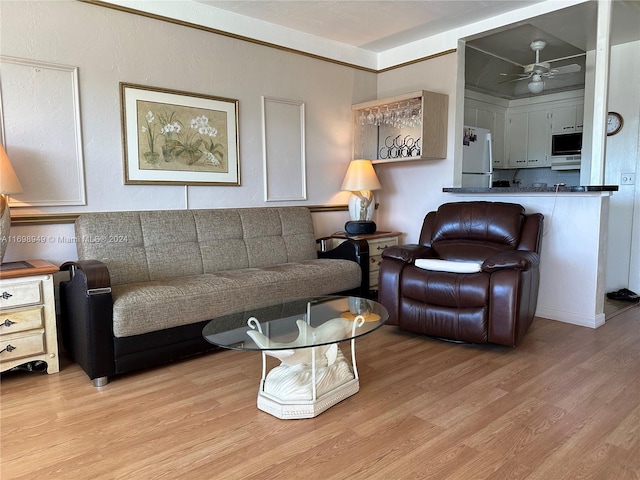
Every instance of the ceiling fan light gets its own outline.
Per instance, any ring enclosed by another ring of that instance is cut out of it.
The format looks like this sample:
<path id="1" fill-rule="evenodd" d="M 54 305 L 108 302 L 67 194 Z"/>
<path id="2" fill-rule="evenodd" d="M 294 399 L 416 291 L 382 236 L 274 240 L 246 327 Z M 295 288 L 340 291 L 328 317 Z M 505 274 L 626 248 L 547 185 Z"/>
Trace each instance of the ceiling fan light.
<path id="1" fill-rule="evenodd" d="M 539 75 L 537 79 L 535 77 L 532 81 L 528 83 L 528 89 L 530 93 L 537 94 L 542 93 L 544 89 L 544 82 L 540 79 Z"/>

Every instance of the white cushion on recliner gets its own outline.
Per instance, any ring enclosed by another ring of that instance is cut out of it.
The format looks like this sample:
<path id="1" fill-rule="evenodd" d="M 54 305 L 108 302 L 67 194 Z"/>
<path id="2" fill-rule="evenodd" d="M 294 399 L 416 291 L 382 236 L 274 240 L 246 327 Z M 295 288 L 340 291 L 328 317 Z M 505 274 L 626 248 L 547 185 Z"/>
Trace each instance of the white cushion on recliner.
<path id="1" fill-rule="evenodd" d="M 482 263 L 461 261 L 452 261 L 437 259 L 415 259 L 415 266 L 419 268 L 428 270 L 449 272 L 456 273 L 476 273 L 481 271 Z"/>

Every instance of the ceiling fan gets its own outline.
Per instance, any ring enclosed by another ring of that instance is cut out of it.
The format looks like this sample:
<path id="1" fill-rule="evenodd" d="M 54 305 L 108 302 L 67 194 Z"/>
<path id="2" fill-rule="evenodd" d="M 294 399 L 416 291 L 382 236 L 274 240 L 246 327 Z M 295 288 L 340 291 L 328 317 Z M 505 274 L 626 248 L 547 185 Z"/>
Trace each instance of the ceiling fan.
<path id="1" fill-rule="evenodd" d="M 509 81 L 519 81 L 529 79 L 528 88 L 529 92 L 536 94 L 542 93 L 544 89 L 544 82 L 543 77 L 550 79 L 558 75 L 581 72 L 581 66 L 577 64 L 573 64 L 562 66 L 552 68 L 551 63 L 584 55 L 585 54 L 579 54 L 540 62 L 540 51 L 544 49 L 547 44 L 544 40 L 536 40 L 530 43 L 530 47 L 536 54 L 535 63 L 524 65 L 515 64 L 524 68 L 524 72 L 520 74 L 515 74 L 501 73 L 502 76 L 515 75 L 521 77 Z"/>

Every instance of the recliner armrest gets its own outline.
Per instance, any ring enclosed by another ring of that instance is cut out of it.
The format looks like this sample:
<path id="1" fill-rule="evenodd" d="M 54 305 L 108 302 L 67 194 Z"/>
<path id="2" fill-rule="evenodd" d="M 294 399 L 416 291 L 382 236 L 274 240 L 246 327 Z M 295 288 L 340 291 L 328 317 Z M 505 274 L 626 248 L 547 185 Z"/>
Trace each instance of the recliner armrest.
<path id="1" fill-rule="evenodd" d="M 432 248 L 416 244 L 407 244 L 401 245 L 391 246 L 382 251 L 382 259 L 392 259 L 401 261 L 405 263 L 413 263 L 416 259 L 423 258 L 437 258 Z"/>
<path id="2" fill-rule="evenodd" d="M 540 258 L 536 252 L 517 250 L 511 250 L 498 253 L 485 260 L 482 266 L 482 271 L 488 273 L 506 269 L 515 269 L 525 271 L 535 267 L 538 267 Z"/>

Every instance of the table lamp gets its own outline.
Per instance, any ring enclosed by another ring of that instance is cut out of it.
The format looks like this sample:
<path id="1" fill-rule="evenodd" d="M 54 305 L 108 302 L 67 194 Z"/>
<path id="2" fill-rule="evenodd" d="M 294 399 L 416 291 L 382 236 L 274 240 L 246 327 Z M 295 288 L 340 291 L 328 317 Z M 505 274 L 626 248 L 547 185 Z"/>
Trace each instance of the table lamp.
<path id="1" fill-rule="evenodd" d="M 2 263 L 8 242 L 11 223 L 10 209 L 6 195 L 10 194 L 21 193 L 23 190 L 4 148 L 0 143 L 0 263 Z"/>
<path id="2" fill-rule="evenodd" d="M 352 192 L 349 202 L 350 221 L 345 224 L 345 229 L 349 235 L 370 234 L 375 233 L 376 229 L 376 224 L 372 221 L 372 217 L 374 208 L 374 196 L 372 191 L 381 189 L 380 183 L 370 160 L 364 160 L 360 159 L 351 161 L 342 184 L 341 190 Z"/>

